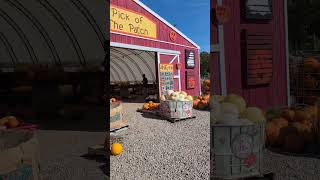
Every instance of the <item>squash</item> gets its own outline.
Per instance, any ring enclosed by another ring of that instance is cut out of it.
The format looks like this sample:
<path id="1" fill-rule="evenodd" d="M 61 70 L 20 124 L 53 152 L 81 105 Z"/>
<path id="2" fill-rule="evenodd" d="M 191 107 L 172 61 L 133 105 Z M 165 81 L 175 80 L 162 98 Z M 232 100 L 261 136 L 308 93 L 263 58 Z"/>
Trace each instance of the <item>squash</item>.
<path id="1" fill-rule="evenodd" d="M 6 117 L 8 120 L 5 124 L 6 127 L 9 128 L 15 128 L 19 126 L 20 122 L 13 116 L 10 116 Z"/>
<path id="2" fill-rule="evenodd" d="M 197 99 L 193 100 L 193 108 L 197 108 L 200 101 L 200 99 Z"/>
<path id="3" fill-rule="evenodd" d="M 245 111 L 246 107 L 246 103 L 244 99 L 240 96 L 233 94 L 228 95 L 227 97 L 225 97 L 224 101 L 227 102 L 232 103 L 236 105 L 240 113 L 243 113 Z"/>
<path id="4" fill-rule="evenodd" d="M 225 102 L 221 103 L 221 112 L 224 113 L 233 114 L 237 116 L 238 118 L 239 114 L 239 111 L 236 105 L 235 105 L 231 103 L 230 103 Z"/>
<path id="5" fill-rule="evenodd" d="M 297 122 L 301 122 L 305 120 L 310 120 L 312 116 L 312 115 L 307 112 L 304 108 L 298 108 L 300 109 L 296 109 L 295 112 L 294 120 L 292 121 Z"/>
<path id="6" fill-rule="evenodd" d="M 280 133 L 281 126 L 280 128 L 277 123 L 275 121 L 271 121 L 267 123 L 265 130 L 266 137 L 266 141 L 268 145 L 275 146 L 279 145 L 278 140 Z"/>
<path id="7" fill-rule="evenodd" d="M 209 79 L 205 79 L 203 82 L 204 85 L 209 86 L 210 86 L 210 80 Z"/>
<path id="8" fill-rule="evenodd" d="M 304 61 L 304 67 L 305 71 L 311 72 L 315 72 L 319 69 L 320 65 L 320 64 L 317 59 L 316 59 L 312 57 L 308 58 Z"/>
<path id="9" fill-rule="evenodd" d="M 313 89 L 317 88 L 318 83 L 316 79 L 313 77 L 309 75 L 305 76 L 304 79 L 303 84 L 304 82 L 304 87 L 309 89 Z"/>
<path id="10" fill-rule="evenodd" d="M 293 123 L 293 127 L 297 128 L 299 135 L 304 138 L 305 143 L 310 144 L 314 142 L 315 138 L 312 128 L 313 127 L 312 123 L 307 121 L 302 121 L 304 122 L 299 122 Z"/>
<path id="11" fill-rule="evenodd" d="M 198 104 L 198 108 L 202 110 L 206 109 L 208 105 L 208 102 L 205 100 L 201 100 Z"/>
<path id="12" fill-rule="evenodd" d="M 290 122 L 293 122 L 295 114 L 295 111 L 289 108 L 287 108 L 283 110 L 281 114 L 281 116 Z"/>
<path id="13" fill-rule="evenodd" d="M 254 123 L 262 123 L 266 121 L 266 119 L 264 115 L 262 110 L 256 107 L 248 107 L 243 114 L 243 117 L 249 120 Z"/>

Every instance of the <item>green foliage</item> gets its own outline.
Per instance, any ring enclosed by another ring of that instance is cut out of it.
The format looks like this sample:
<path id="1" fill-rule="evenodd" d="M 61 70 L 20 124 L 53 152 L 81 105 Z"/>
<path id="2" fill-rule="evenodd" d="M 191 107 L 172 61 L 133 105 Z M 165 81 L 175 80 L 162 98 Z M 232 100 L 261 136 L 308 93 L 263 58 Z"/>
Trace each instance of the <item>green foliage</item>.
<path id="1" fill-rule="evenodd" d="M 288 25 L 290 49 L 293 50 L 319 50 L 318 48 L 320 33 L 320 0 L 309 1 L 311 0 L 295 0 L 294 3 L 288 3 Z"/>
<path id="2" fill-rule="evenodd" d="M 201 77 L 205 77 L 208 76 L 209 69 L 210 65 L 209 63 L 210 61 L 210 54 L 207 52 L 201 52 L 200 55 L 200 71 Z"/>

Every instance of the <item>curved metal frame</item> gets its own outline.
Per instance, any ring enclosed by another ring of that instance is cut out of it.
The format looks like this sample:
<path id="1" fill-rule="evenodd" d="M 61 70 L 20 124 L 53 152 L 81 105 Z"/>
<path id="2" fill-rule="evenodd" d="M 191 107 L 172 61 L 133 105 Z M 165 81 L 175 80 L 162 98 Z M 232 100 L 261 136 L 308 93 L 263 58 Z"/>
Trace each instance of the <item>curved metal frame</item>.
<path id="1" fill-rule="evenodd" d="M 32 23 L 34 27 L 35 27 L 44 39 L 45 42 L 50 50 L 51 53 L 53 58 L 55 61 L 55 63 L 61 64 L 61 61 L 58 53 L 48 33 L 37 18 L 22 4 L 16 0 L 6 0 L 6 1 L 8 4 L 16 9 L 29 19 Z"/>
<path id="2" fill-rule="evenodd" d="M 120 61 L 125 65 L 132 75 L 133 78 L 134 76 L 134 80 L 137 81 L 137 79 L 134 73 L 130 67 L 125 61 L 118 57 L 119 56 L 113 55 L 112 54 L 109 56 L 114 58 Z M 112 60 L 110 57 L 111 62 Z"/>
<path id="3" fill-rule="evenodd" d="M 37 57 L 32 46 L 31 46 L 30 42 L 22 30 L 14 20 L 4 11 L 0 8 L 0 15 L 14 30 L 18 35 L 24 44 L 27 49 L 27 50 L 32 61 L 32 63 L 37 63 L 39 62 Z"/>
<path id="4" fill-rule="evenodd" d="M 86 64 L 85 58 L 81 48 L 77 39 L 75 35 L 72 30 L 63 17 L 57 10 L 57 9 L 52 6 L 47 0 L 37 0 L 45 9 L 51 13 L 51 14 L 61 26 L 66 33 L 69 39 L 70 39 L 73 46 L 79 59 L 81 64 Z"/>
<path id="5" fill-rule="evenodd" d="M 14 66 L 17 62 L 18 64 L 18 60 L 16 55 L 14 51 L 13 50 L 12 46 L 6 37 L 1 31 L 0 34 L 0 40 L 4 45 L 12 61 L 12 62 Z"/>

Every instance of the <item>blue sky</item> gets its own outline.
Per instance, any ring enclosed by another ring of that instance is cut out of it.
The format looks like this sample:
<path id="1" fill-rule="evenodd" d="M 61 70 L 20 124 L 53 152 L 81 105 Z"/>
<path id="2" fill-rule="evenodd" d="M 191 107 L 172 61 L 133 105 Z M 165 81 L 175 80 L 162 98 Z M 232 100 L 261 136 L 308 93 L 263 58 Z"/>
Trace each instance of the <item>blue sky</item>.
<path id="1" fill-rule="evenodd" d="M 191 39 L 201 47 L 201 51 L 205 51 L 209 52 L 210 46 L 210 0 L 139 0 L 142 2 L 158 14 L 163 18 L 167 20 L 172 25 L 176 24 L 178 29 Z"/>

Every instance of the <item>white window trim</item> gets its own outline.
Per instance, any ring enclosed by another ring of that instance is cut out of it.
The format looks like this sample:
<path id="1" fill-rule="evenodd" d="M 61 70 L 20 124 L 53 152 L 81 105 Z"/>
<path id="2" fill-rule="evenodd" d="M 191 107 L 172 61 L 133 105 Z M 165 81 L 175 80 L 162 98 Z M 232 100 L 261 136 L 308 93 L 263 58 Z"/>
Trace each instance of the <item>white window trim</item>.
<path id="1" fill-rule="evenodd" d="M 167 49 L 154 48 L 143 46 L 134 45 L 121 43 L 114 42 L 110 42 L 110 46 L 113 47 L 125 48 L 132 49 L 147 51 L 155 52 L 159 52 L 163 54 L 168 54 L 177 55 L 181 54 L 180 51 L 167 50 Z"/>

